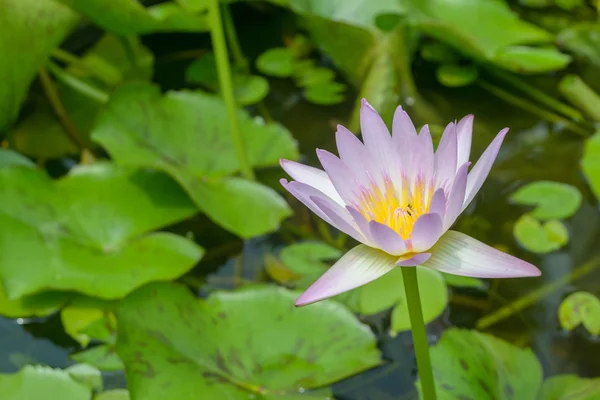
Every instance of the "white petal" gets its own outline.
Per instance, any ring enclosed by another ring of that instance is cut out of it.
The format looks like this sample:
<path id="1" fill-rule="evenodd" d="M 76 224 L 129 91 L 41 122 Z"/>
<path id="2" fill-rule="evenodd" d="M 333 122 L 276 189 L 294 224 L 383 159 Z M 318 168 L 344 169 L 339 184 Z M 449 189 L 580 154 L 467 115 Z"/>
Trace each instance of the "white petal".
<path id="1" fill-rule="evenodd" d="M 531 264 L 493 248 L 469 236 L 459 232 L 450 230 L 445 233 L 431 250 L 432 256 L 422 266 L 457 275 L 484 278 L 499 278 L 522 277 L 539 276 L 541 273 L 538 268 Z"/>
<path id="2" fill-rule="evenodd" d="M 350 290 L 370 282 L 380 277 L 394 268 L 397 257 L 391 256 L 380 250 L 375 249 L 365 245 L 358 245 L 349 251 L 299 297 L 296 301 L 296 306 L 302 306 L 322 300 Z"/>

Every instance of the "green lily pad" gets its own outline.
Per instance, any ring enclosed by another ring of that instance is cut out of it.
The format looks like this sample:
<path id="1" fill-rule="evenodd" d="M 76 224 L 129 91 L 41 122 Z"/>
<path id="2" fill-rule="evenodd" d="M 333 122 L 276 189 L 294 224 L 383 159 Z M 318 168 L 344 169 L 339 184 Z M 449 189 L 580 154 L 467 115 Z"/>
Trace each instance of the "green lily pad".
<path id="1" fill-rule="evenodd" d="M 53 1 L 23 0 L 4 0 L 2 4 L 2 13 L 0 13 L 0 24 L 2 31 L 0 38 L 0 54 L 2 54 L 2 62 L 0 66 L 0 81 L 11 84 L 0 85 L 0 131 L 4 130 L 17 116 L 30 84 L 54 48 L 60 44 L 65 37 L 78 21 L 78 16 L 66 7 Z"/>
<path id="2" fill-rule="evenodd" d="M 74 380 L 86 386 L 91 390 L 96 391 L 101 391 L 103 388 L 103 383 L 101 373 L 98 369 L 93 366 L 85 364 L 76 364 L 68 367 L 64 370 L 70 375 L 70 377 Z"/>
<path id="3" fill-rule="evenodd" d="M 322 67 L 300 68 L 296 67 L 294 73 L 298 85 L 302 87 L 310 87 L 319 84 L 329 83 L 333 81 L 335 77 L 335 73 L 330 69 Z"/>
<path id="4" fill-rule="evenodd" d="M 548 181 L 536 181 L 528 184 L 520 188 L 510 196 L 511 202 L 522 205 L 537 206 L 530 214 L 533 217 L 541 220 L 562 219 L 571 217 L 580 207 L 582 200 L 581 194 L 577 188 L 571 185 L 563 183 Z"/>
<path id="5" fill-rule="evenodd" d="M 540 49 L 526 45 L 551 44 L 554 38 L 551 33 L 520 19 L 518 15 L 512 11 L 504 1 L 490 0 L 429 0 L 411 0 L 410 4 L 415 8 L 408 15 L 410 23 L 422 32 L 450 45 L 462 53 L 478 60 L 484 60 L 519 73 L 533 73 L 561 69 L 570 62 L 570 57 L 553 48 Z"/>
<path id="6" fill-rule="evenodd" d="M 58 0 L 89 19 L 96 24 L 110 32 L 123 36 L 145 34 L 154 32 L 183 31 L 200 32 L 210 30 L 205 14 L 197 14 L 189 12 L 175 2 L 169 2 L 155 10 L 146 8 L 137 0 Z"/>
<path id="7" fill-rule="evenodd" d="M 70 355 L 71 359 L 77 362 L 92 365 L 102 371 L 120 371 L 124 369 L 124 365 L 114 348 L 114 345 L 102 344 Z"/>
<path id="8" fill-rule="evenodd" d="M 35 163 L 34 163 L 28 158 L 17 152 L 13 150 L 9 149 L 0 148 L 0 168 L 8 167 L 12 166 L 35 167 Z"/>
<path id="9" fill-rule="evenodd" d="M 164 170 L 179 182 L 200 209 L 221 226 L 245 238 L 256 236 L 275 230 L 281 221 L 291 213 L 289 206 L 274 190 L 252 181 L 228 176 L 239 171 L 239 165 L 232 141 L 225 105 L 218 97 L 194 92 L 169 92 L 162 97 L 157 87 L 142 83 L 125 85 L 115 92 L 103 113 L 99 116 L 97 124 L 92 135 L 93 139 L 102 144 L 116 161 L 125 164 Z M 254 167 L 277 166 L 280 158 L 295 159 L 298 155 L 295 141 L 287 130 L 279 124 L 263 124 L 240 109 L 238 116 L 249 160 Z"/>
<path id="10" fill-rule="evenodd" d="M 485 290 L 487 287 L 484 281 L 480 279 L 466 276 L 461 276 L 452 274 L 442 273 L 445 281 L 449 286 L 457 287 L 470 288 Z"/>
<path id="11" fill-rule="evenodd" d="M 434 346 L 430 350 L 438 399 L 443 400 L 475 399 L 482 400 L 536 399 L 542 383 L 542 369 L 533 352 L 528 349 L 522 349 L 489 335 L 467 330 L 453 328 L 445 331 L 440 341 Z M 420 383 L 416 382 L 420 391 Z"/>
<path id="12" fill-rule="evenodd" d="M 183 399 L 202 398 L 246 399 L 252 395 L 268 399 L 289 399 L 299 397 L 299 391 L 322 387 L 380 364 L 380 356 L 374 335 L 349 312 L 336 302 L 326 301 L 304 308 L 295 308 L 294 303 L 297 293 L 270 286 L 249 287 L 235 292 L 215 292 L 207 300 L 197 299 L 186 288 L 173 284 L 149 284 L 129 296 L 122 302 L 117 312 L 119 328 L 117 350 L 125 364 L 129 387 L 132 397 L 148 400 L 171 398 Z"/>
<path id="13" fill-rule="evenodd" d="M 129 392 L 125 389 L 114 389 L 99 394 L 94 397 L 94 400 L 130 400 Z"/>
<path id="14" fill-rule="evenodd" d="M 477 80 L 478 76 L 478 69 L 473 65 L 461 65 L 445 64 L 439 66 L 436 71 L 436 76 L 439 82 L 448 87 L 457 87 L 468 86 Z"/>
<path id="15" fill-rule="evenodd" d="M 548 221 L 543 224 L 536 219 L 526 213 L 518 219 L 514 225 L 513 230 L 513 234 L 518 243 L 523 247 L 528 250 L 535 253 L 542 254 L 548 253 L 559 249 L 569 242 L 569 234 L 567 229 L 561 221 L 557 220 L 552 220 Z"/>
<path id="16" fill-rule="evenodd" d="M 591 189 L 597 199 L 600 200 L 600 131 L 597 131 L 594 135 L 586 139 L 583 155 L 581 159 L 581 166 L 583 173 L 586 178 Z"/>
<path id="17" fill-rule="evenodd" d="M 26 366 L 15 374 L 0 374 L 0 390 L 3 400 L 26 400 L 47 398 L 49 394 L 56 398 L 63 400 L 89 400 L 91 397 L 91 390 L 87 386 L 76 381 L 68 373 L 64 371 L 41 366 Z"/>
<path id="18" fill-rule="evenodd" d="M 73 295 L 69 293 L 61 292 L 44 292 L 27 296 L 20 297 L 12 300 L 7 297 L 2 284 L 0 284 L 0 315 L 10 318 L 42 317 L 52 314 L 61 308 Z"/>
<path id="19" fill-rule="evenodd" d="M 600 299 L 592 294 L 587 292 L 575 292 L 563 300 L 560 305 L 558 312 L 559 321 L 561 326 L 565 329 L 570 331 L 574 329 L 579 325 L 583 325 L 591 334 L 596 336 L 600 334 Z"/>
<path id="20" fill-rule="evenodd" d="M 449 46 L 444 43 L 438 41 L 425 43 L 421 46 L 420 50 L 420 54 L 422 58 L 428 61 L 437 63 L 452 64 L 456 63 L 458 59 L 456 52 Z"/>
<path id="21" fill-rule="evenodd" d="M 329 265 L 326 261 L 338 259 L 342 255 L 341 251 L 326 244 L 321 242 L 304 242 L 290 245 L 281 250 L 279 255 L 282 265 L 276 264 L 268 264 L 267 272 L 276 280 L 281 283 L 287 284 L 291 282 L 297 287 L 304 288 L 308 287 L 318 276 L 320 276 Z M 280 266 L 279 274 L 276 273 L 274 267 Z"/>
<path id="22" fill-rule="evenodd" d="M 281 78 L 286 78 L 292 75 L 294 68 L 294 64 L 296 57 L 293 51 L 288 48 L 282 47 L 280 48 L 272 48 L 266 51 L 259 56 L 256 61 L 256 68 L 263 74 Z"/>
<path id="23" fill-rule="evenodd" d="M 595 400 L 600 398 L 600 378 L 582 378 L 575 375 L 557 375 L 549 378 L 545 380 L 540 394 L 538 400 Z"/>
<path id="24" fill-rule="evenodd" d="M 305 88 L 304 97 L 311 103 L 322 105 L 328 105 L 339 104 L 345 100 L 344 92 L 346 88 L 344 84 L 336 82 L 324 82 L 322 83 L 313 84 Z"/>
<path id="25" fill-rule="evenodd" d="M 67 177 L 54 182 L 43 172 L 33 168 L 13 167 L 0 169 L 0 202 L 3 206 L 0 212 L 0 243 L 3 255 L 0 264 L 0 279 L 10 300 L 45 290 L 74 291 L 102 298 L 119 298 L 144 283 L 155 280 L 174 279 L 187 271 L 201 258 L 203 250 L 191 241 L 167 232 L 147 233 L 152 230 L 184 219 L 194 214 L 195 209 L 187 196 L 170 178 L 160 172 L 133 170 L 106 163 L 75 167 Z"/>
<path id="26" fill-rule="evenodd" d="M 72 300 L 69 305 L 61 310 L 61 321 L 66 333 L 70 335 L 75 340 L 85 347 L 89 344 L 92 339 L 101 341 L 114 343 L 116 331 L 116 321 L 110 311 L 113 303 L 97 299 L 79 296 Z"/>
<path id="27" fill-rule="evenodd" d="M 269 89 L 269 83 L 264 77 L 253 75 L 247 75 L 233 70 L 232 77 L 234 88 L 234 93 L 237 103 L 243 106 L 257 103 L 264 99 L 268 93 Z M 192 63 L 186 70 L 186 80 L 192 83 L 198 84 L 213 91 L 219 92 L 219 88 L 216 62 L 213 54 L 207 54 Z"/>
<path id="28" fill-rule="evenodd" d="M 558 34 L 556 40 L 558 45 L 572 52 L 577 55 L 585 58 L 597 66 L 600 66 L 600 26 L 594 22 L 583 22 L 579 23 L 573 24 Z"/>

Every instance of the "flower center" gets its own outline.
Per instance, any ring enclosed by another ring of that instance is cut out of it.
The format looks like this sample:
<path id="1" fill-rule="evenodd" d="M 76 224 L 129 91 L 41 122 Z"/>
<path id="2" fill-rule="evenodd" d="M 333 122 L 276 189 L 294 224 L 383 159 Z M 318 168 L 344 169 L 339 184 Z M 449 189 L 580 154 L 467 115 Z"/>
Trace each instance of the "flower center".
<path id="1" fill-rule="evenodd" d="M 433 192 L 433 185 L 425 183 L 418 177 L 412 184 L 407 178 L 403 178 L 399 185 L 394 185 L 389 178 L 385 178 L 383 188 L 373 182 L 370 188 L 361 187 L 360 200 L 358 207 L 359 212 L 369 221 L 373 220 L 389 227 L 395 231 L 405 240 L 410 239 L 414 224 L 420 216 L 428 212 Z"/>

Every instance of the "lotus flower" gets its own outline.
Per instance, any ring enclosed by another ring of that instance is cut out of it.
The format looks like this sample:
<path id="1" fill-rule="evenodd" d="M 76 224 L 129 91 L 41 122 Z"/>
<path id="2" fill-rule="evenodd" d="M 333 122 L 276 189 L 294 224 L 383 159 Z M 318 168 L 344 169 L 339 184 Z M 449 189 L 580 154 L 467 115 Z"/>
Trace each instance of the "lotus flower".
<path id="1" fill-rule="evenodd" d="M 327 151 L 317 149 L 317 155 L 325 171 L 288 160 L 281 160 L 281 166 L 295 181 L 281 180 L 282 185 L 301 202 L 328 223 L 362 243 L 348 252 L 297 299 L 296 305 L 306 305 L 358 287 L 378 278 L 396 267 L 413 267 L 419 265 L 447 273 L 472 277 L 495 278 L 538 276 L 541 272 L 533 265 L 495 249 L 462 233 L 449 229 L 463 210 L 469 205 L 483 184 L 498 153 L 508 129 L 501 130 L 469 173 L 473 115 L 466 116 L 457 123 L 448 123 L 435 153 L 428 125 L 424 126 L 418 134 L 407 113 L 400 107 L 395 111 L 391 136 L 380 115 L 363 99 L 359 116 L 364 144 L 352 132 L 339 125 L 335 137 L 340 158 Z"/>

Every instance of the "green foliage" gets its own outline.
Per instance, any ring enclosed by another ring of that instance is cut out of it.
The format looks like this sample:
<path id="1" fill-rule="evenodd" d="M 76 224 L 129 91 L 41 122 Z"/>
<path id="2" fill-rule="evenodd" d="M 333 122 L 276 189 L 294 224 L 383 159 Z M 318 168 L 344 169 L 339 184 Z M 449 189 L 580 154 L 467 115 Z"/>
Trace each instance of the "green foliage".
<path id="1" fill-rule="evenodd" d="M 542 383 L 542 369 L 533 352 L 519 348 L 489 335 L 467 330 L 455 329 L 446 330 L 440 341 L 430 349 L 434 369 L 437 396 L 439 400 L 455 400 L 468 398 L 482 400 L 536 399 Z"/>
<path id="2" fill-rule="evenodd" d="M 207 300 L 196 299 L 183 287 L 170 284 L 153 284 L 140 289 L 123 301 L 117 312 L 119 328 L 117 349 L 125 364 L 132 398 L 150 400 L 171 397 L 181 399 L 202 398 L 219 398 L 244 399 L 253 394 L 282 399 L 295 397 L 299 388 L 310 389 L 324 386 L 379 364 L 380 356 L 375 346 L 375 337 L 346 310 L 334 302 L 323 302 L 301 309 L 295 308 L 293 303 L 297 294 L 280 288 L 264 286 L 251 287 L 235 292 L 220 292 L 212 294 Z"/>
<path id="3" fill-rule="evenodd" d="M 46 61 L 52 50 L 59 45 L 78 20 L 78 16 L 66 7 L 51 1 L 27 0 L 3 0 L 1 5 L 0 24 L 3 33 L 0 37 L 0 53 L 2 57 L 2 62 L 0 66 L 0 81 L 5 83 L 0 86 L 0 131 L 4 130 L 17 116 L 30 84 L 40 68 Z"/>
<path id="4" fill-rule="evenodd" d="M 161 97 L 158 88 L 145 84 L 131 84 L 122 87 L 112 96 L 111 100 L 101 115 L 92 135 L 95 140 L 104 146 L 119 163 L 163 170 L 179 182 L 200 209 L 218 224 L 245 238 L 256 236 L 275 230 L 281 221 L 291 213 L 285 201 L 271 189 L 258 183 L 230 176 L 240 169 L 233 146 L 225 106 L 221 100 L 213 96 L 190 91 L 170 92 Z M 240 110 L 238 115 L 245 141 L 245 146 L 251 165 L 257 167 L 276 165 L 280 158 L 297 159 L 296 143 L 286 129 L 278 124 L 265 124 L 253 119 L 246 113 Z"/>
<path id="5" fill-rule="evenodd" d="M 544 382 L 541 393 L 539 397 L 540 400 L 594 400 L 600 398 L 600 378 L 589 379 L 583 378 L 573 375 L 560 375 L 549 378 Z"/>
<path id="6" fill-rule="evenodd" d="M 577 55 L 585 58 L 597 66 L 600 66 L 600 40 L 598 39 L 600 34 L 600 27 L 597 23 L 591 22 L 582 22 L 571 25 L 557 35 L 557 43 L 562 47 L 572 52 Z"/>
<path id="7" fill-rule="evenodd" d="M 282 47 L 280 48 L 272 48 L 266 51 L 259 56 L 256 61 L 256 67 L 263 74 L 281 78 L 287 78 L 291 76 L 293 72 L 294 64 L 296 57 L 293 51 L 288 48 Z"/>
<path id="8" fill-rule="evenodd" d="M 563 300 L 559 307 L 558 314 L 560 325 L 565 329 L 571 331 L 581 324 L 593 335 L 600 335 L 600 299 L 592 294 L 587 292 L 576 292 L 571 294 Z"/>
<path id="9" fill-rule="evenodd" d="M 530 251 L 541 254 L 548 253 L 559 249 L 567 243 L 569 239 L 569 234 L 567 229 L 561 221 L 557 220 L 550 220 L 543 223 L 530 215 L 526 214 L 518 219 L 514 225 L 513 230 L 514 237 L 521 246 Z"/>
<path id="10" fill-rule="evenodd" d="M 595 134 L 586 140 L 583 155 L 581 161 L 582 170 L 596 198 L 600 200 L 600 131 L 597 131 Z"/>
<path id="11" fill-rule="evenodd" d="M 27 366 L 15 374 L 8 374 L 0 375 L 0 391 L 4 400 L 23 400 L 47 398 L 49 394 L 62 400 L 89 400 L 91 396 L 91 391 L 87 385 L 83 384 L 72 378 L 70 374 L 64 371 L 41 366 Z"/>
<path id="12" fill-rule="evenodd" d="M 478 71 L 476 67 L 472 65 L 462 66 L 463 65 L 443 64 L 436 69 L 436 76 L 439 82 L 448 87 L 460 87 L 469 85 L 476 81 L 478 77 Z"/>
<path id="13" fill-rule="evenodd" d="M 536 181 L 528 184 L 520 188 L 510 196 L 511 202 L 522 205 L 535 206 L 535 209 L 531 211 L 530 215 L 535 218 L 541 220 L 562 219 L 571 217 L 577 211 L 581 205 L 582 198 L 581 194 L 577 188 L 571 185 L 557 182 L 547 181 Z"/>
<path id="14" fill-rule="evenodd" d="M 130 398 L 129 393 L 127 390 L 123 389 L 114 389 L 101 393 L 94 397 L 94 400 L 129 400 Z"/>
<path id="15" fill-rule="evenodd" d="M 190 241 L 169 233 L 152 233 L 140 236 L 149 231 L 191 216 L 196 211 L 188 198 L 166 175 L 157 172 L 127 169 L 104 163 L 77 167 L 65 178 L 53 182 L 44 172 L 28 167 L 10 167 L 0 169 L 0 200 L 2 204 L 0 242 L 4 244 L 3 257 L 0 266 L 0 279 L 10 300 L 46 290 L 70 290 L 105 298 L 118 298 L 144 283 L 154 280 L 176 278 L 188 270 L 201 258 L 203 250 Z"/>

